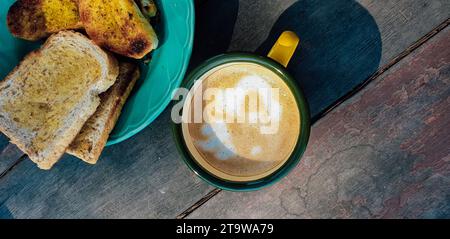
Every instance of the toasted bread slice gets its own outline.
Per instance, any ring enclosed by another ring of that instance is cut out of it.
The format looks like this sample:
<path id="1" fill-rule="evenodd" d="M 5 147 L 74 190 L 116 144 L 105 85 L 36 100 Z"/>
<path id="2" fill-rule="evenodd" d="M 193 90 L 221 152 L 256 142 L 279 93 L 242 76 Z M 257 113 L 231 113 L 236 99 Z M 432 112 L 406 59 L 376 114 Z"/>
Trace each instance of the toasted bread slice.
<path id="1" fill-rule="evenodd" d="M 53 33 L 56 33 L 63 30 L 74 29 L 80 29 L 82 26 L 79 16 L 77 1 L 79 0 L 17 0 L 10 8 L 7 17 L 7 23 L 10 30 L 14 36 L 28 40 L 37 40 L 48 36 Z"/>
<path id="2" fill-rule="evenodd" d="M 27 55 L 23 61 L 0 83 L 0 130 L 15 144 L 23 151 L 42 169 L 49 169 L 56 163 L 79 132 L 87 120 L 94 114 L 100 102 L 99 94 L 107 90 L 116 80 L 118 73 L 118 65 L 117 60 L 105 52 L 82 34 L 69 31 L 64 31 L 50 37 L 40 49 Z"/>
<path id="3" fill-rule="evenodd" d="M 110 134 L 114 127 L 118 119 L 123 106 L 131 91 L 140 75 L 139 69 L 137 65 L 123 62 L 119 64 L 120 66 L 119 76 L 115 84 L 106 92 L 100 95 L 101 99 L 101 103 L 94 115 L 86 122 L 81 131 L 69 147 L 66 152 L 75 156 L 90 164 L 95 164 L 98 160 Z"/>
<path id="4" fill-rule="evenodd" d="M 136 3 L 132 0 L 79 0 L 79 10 L 81 22 L 90 38 L 99 45 L 111 51 L 131 58 L 140 59 L 158 46 L 158 39 L 152 27 L 146 18 L 144 17 Z"/>

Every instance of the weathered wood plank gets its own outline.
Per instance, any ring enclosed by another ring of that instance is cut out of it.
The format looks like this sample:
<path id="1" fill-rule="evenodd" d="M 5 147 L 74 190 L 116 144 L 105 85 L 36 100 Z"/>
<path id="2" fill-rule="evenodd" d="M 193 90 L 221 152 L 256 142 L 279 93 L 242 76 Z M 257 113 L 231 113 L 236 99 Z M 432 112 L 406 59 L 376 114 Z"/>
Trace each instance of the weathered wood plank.
<path id="1" fill-rule="evenodd" d="M 0 133 L 0 151 L 5 148 L 8 144 L 9 143 L 8 139 L 4 134 Z"/>
<path id="2" fill-rule="evenodd" d="M 310 105 L 312 116 L 317 115 L 365 80 L 381 66 L 387 63 L 406 48 L 437 25 L 449 17 L 450 2 L 445 0 L 422 0 L 414 1 L 402 0 L 398 1 L 384 0 L 335 0 L 324 2 L 320 0 L 298 0 L 272 1 L 256 1 L 240 0 L 239 5 L 239 11 L 229 51 L 255 51 L 261 54 L 266 54 L 282 31 L 293 30 L 300 36 L 302 42 L 290 64 L 289 69 L 304 90 Z"/>
<path id="3" fill-rule="evenodd" d="M 191 214 L 189 218 L 235 218 L 369 218 L 375 217 L 396 218 L 450 218 L 450 193 L 450 99 L 450 26 L 444 31 L 402 61 L 351 99 L 326 116 L 313 127 L 309 149 L 299 167 L 287 178 L 280 183 L 266 190 L 250 193 L 238 193 L 222 192 Z"/>
<path id="4" fill-rule="evenodd" d="M 95 166 L 88 166 L 67 156 L 50 172 L 39 171 L 28 159 L 20 163 L 0 180 L 0 217 L 114 217 L 175 217 L 213 189 L 203 183 L 184 166 L 180 160 L 171 137 L 168 109 L 156 122 L 132 139 L 119 145 L 107 148 L 99 164 Z M 303 47 L 289 69 L 303 82 L 313 82 L 318 79 L 325 79 L 330 83 L 339 80 L 359 83 L 369 76 L 377 69 L 379 60 L 384 58 L 379 56 L 380 44 L 382 53 L 392 51 L 401 52 L 408 44 L 420 38 L 425 33 L 417 30 L 417 25 L 423 25 L 424 29 L 430 30 L 444 20 L 447 10 L 435 6 L 443 7 L 446 1 L 436 0 L 423 7 L 425 1 L 401 2 L 385 12 L 380 10 L 372 12 L 384 42 L 380 43 L 373 25 L 367 24 L 367 30 L 360 22 L 370 23 L 370 14 L 354 2 L 344 1 L 352 6 L 346 6 L 338 0 L 325 4 L 319 1 L 307 1 L 309 11 L 302 11 L 299 6 L 289 7 L 293 1 L 208 0 L 203 2 L 197 10 L 197 31 L 194 54 L 192 60 L 193 66 L 205 59 L 230 49 L 264 50 L 263 42 L 258 42 L 258 38 L 254 37 L 254 32 L 265 32 L 261 39 L 272 35 L 271 29 L 254 25 L 243 31 L 239 29 L 242 19 L 255 18 L 260 23 L 272 18 L 275 22 L 280 13 L 287 9 L 287 17 L 296 12 L 304 19 L 310 19 L 308 28 L 309 36 L 300 32 L 303 40 Z M 328 99 L 328 85 L 319 85 L 304 90 L 314 94 L 308 100 L 319 102 L 321 97 Z M 307 78 L 309 73 L 296 73 L 295 68 L 303 66 L 307 63 L 316 70 L 317 77 Z M 318 29 L 328 29 L 339 42 L 313 33 Z M 382 9 L 382 5 L 385 1 L 371 1 L 362 3 L 370 9 Z M 349 42 L 358 46 L 359 50 L 346 54 L 335 49 L 348 49 Z M 406 25 L 395 10 L 404 9 L 407 15 L 411 17 Z M 251 5 L 272 6 L 273 1 L 279 6 L 275 12 L 270 8 L 251 9 Z M 328 71 L 335 72 L 336 69 L 342 70 L 341 78 L 334 77 L 326 79 L 323 75 L 329 75 Z M 325 20 L 326 16 L 345 19 L 346 24 L 336 25 L 333 21 Z M 320 16 L 323 21 L 314 21 L 314 15 L 320 13 L 324 6 L 327 13 Z M 339 11 L 327 5 L 337 5 L 349 11 Z M 349 66 L 343 63 L 350 59 L 360 59 Z M 318 51 L 316 46 L 328 46 L 327 50 Z M 346 94 L 346 89 L 337 87 L 336 91 Z M 255 39 L 251 49 L 245 45 Z M 320 52 L 326 60 L 321 61 Z M 307 25 L 300 21 L 295 24 Z M 346 73 L 345 69 L 354 69 Z M 410 4 L 416 7 L 407 8 Z M 323 91 L 322 95 L 315 91 Z"/>
<path id="5" fill-rule="evenodd" d="M 280 32 L 288 29 L 296 31 L 302 37 L 302 44 L 290 65 L 289 69 L 294 76 L 299 79 L 299 83 L 305 91 L 312 110 L 313 121 L 315 121 L 330 111 L 341 102 L 349 98 L 352 94 L 347 93 L 341 96 L 343 92 L 339 89 L 354 87 L 352 91 L 356 91 L 363 87 L 368 82 L 400 59 L 412 49 L 424 42 L 432 32 L 427 32 L 427 28 L 444 21 L 450 17 L 450 13 L 444 10 L 450 8 L 450 2 L 440 1 L 417 1 L 413 3 L 405 1 L 383 1 L 363 0 L 358 2 L 366 8 L 375 20 L 381 33 L 382 45 L 382 56 L 378 72 L 370 77 L 370 61 L 371 55 L 377 56 L 377 37 L 374 33 L 370 18 L 364 15 L 364 10 L 361 10 L 357 4 L 350 1 L 341 1 L 342 6 L 338 8 L 313 1 L 299 1 L 290 6 L 294 1 L 286 1 L 284 7 L 276 2 L 265 2 L 241 1 L 239 8 L 241 13 L 251 12 L 252 16 L 237 21 L 233 39 L 229 51 L 254 49 L 261 54 L 265 54 Z M 335 13 L 339 11 L 339 17 L 349 17 L 348 23 L 331 25 L 342 30 L 342 25 L 347 25 L 347 35 L 340 34 L 336 37 L 351 38 L 348 42 L 354 42 L 349 46 L 356 46 L 356 55 L 364 52 L 363 56 L 356 56 L 364 65 L 354 72 L 354 65 L 337 68 L 341 58 L 351 62 L 348 52 L 353 52 L 352 48 L 339 52 L 345 39 L 334 42 L 333 36 L 326 38 L 329 33 L 322 34 L 316 29 L 327 29 L 330 33 L 329 26 L 318 27 L 316 21 L 320 19 L 316 19 L 305 14 L 311 12 L 316 16 L 324 7 L 330 16 L 321 19 L 335 19 Z M 354 12 L 358 12 L 370 25 L 364 30 L 351 23 L 362 20 L 353 16 L 358 14 Z M 275 18 L 264 15 L 264 12 L 278 12 L 283 8 L 285 12 L 275 23 Z M 333 77 L 340 74 L 341 69 L 353 69 L 348 75 L 338 78 Z M 196 203 L 178 216 L 183 217 L 202 203 Z M 357 38 L 372 31 L 372 36 L 361 37 L 359 44 Z M 272 25 L 272 31 L 266 41 L 266 34 Z M 420 42 L 415 42 L 421 34 L 424 34 Z M 334 47 L 321 52 L 322 48 L 330 48 L 329 44 Z M 321 109 L 320 105 L 325 106 L 324 102 L 328 102 L 328 106 Z M 255 25 L 259 26 L 256 30 L 251 27 Z M 297 23 L 293 23 L 292 19 L 297 19 Z M 264 42 L 261 46 L 257 47 L 260 42 Z M 316 75 L 313 77 L 309 77 L 311 73 Z M 333 72 L 329 78 L 328 72 Z M 312 37 L 315 33 L 320 35 Z M 297 25 L 304 28 L 298 29 Z M 331 99 L 335 100 L 331 105 Z M 430 18 L 424 16 L 429 14 Z M 303 58 L 298 60 L 298 56 Z"/>
<path id="6" fill-rule="evenodd" d="M 0 175 L 4 174 L 4 173 L 12 167 L 19 159 L 24 154 L 14 145 L 9 143 L 9 139 L 4 135 L 0 132 Z"/>
<path id="7" fill-rule="evenodd" d="M 136 218 L 161 218 L 174 217 L 188 205 L 192 204 L 211 189 L 190 172 L 180 159 L 171 138 L 170 112 L 166 111 L 156 122 L 132 139 L 122 144 L 106 149 L 97 165 L 90 166 L 73 157 L 66 156 L 50 171 L 39 170 L 30 160 L 26 159 L 0 180 L 0 217 L 29 218 L 52 217 L 81 218 L 79 217 L 100 218 L 110 217 L 115 218 L 131 217 Z"/>

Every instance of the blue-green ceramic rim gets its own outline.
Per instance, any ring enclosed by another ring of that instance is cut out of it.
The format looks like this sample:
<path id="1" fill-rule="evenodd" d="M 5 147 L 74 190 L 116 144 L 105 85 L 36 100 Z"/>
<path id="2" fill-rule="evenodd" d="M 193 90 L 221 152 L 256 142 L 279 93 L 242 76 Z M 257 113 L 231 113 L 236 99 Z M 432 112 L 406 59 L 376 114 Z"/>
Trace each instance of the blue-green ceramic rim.
<path id="1" fill-rule="evenodd" d="M 123 124 L 120 117 L 116 127 L 120 126 L 120 130 L 119 134 L 116 129 L 113 130 L 107 142 L 106 146 L 110 146 L 124 141 L 132 137 L 144 129 L 154 121 L 167 107 L 170 104 L 172 91 L 177 89 L 182 82 L 190 62 L 194 40 L 195 24 L 195 9 L 193 0 L 185 0 L 188 7 L 182 10 L 186 13 L 185 25 L 188 27 L 187 32 L 188 36 L 186 40 L 186 43 L 183 48 L 178 50 L 182 52 L 182 64 L 178 65 L 178 71 L 174 79 L 170 79 L 171 81 L 170 86 L 156 106 L 154 104 L 151 108 L 145 109 L 139 109 L 141 105 L 135 106 L 137 108 L 132 110 L 146 110 L 146 115 L 137 121 L 133 120 L 133 124 Z M 152 68 L 146 73 L 145 80 L 147 81 L 151 78 L 155 78 L 153 80 L 170 80 L 161 78 L 157 79 L 156 78 L 161 77 L 152 73 Z M 160 65 L 154 64 L 153 61 L 149 67 L 161 67 Z M 170 19 L 165 15 L 163 20 L 170 21 Z M 158 0 L 158 4 L 160 7 L 163 1 Z M 129 103 L 128 101 L 124 108 L 128 107 Z M 159 11 L 165 11 L 163 8 Z"/>
<path id="2" fill-rule="evenodd" d="M 228 181 L 217 177 L 202 168 L 195 160 L 188 150 L 183 137 L 181 124 L 177 124 L 173 123 L 172 129 L 177 148 L 181 155 L 183 160 L 193 172 L 206 182 L 213 186 L 224 190 L 233 191 L 255 191 L 272 185 L 286 176 L 291 170 L 297 166 L 306 149 L 310 133 L 310 116 L 308 104 L 303 93 L 291 76 L 282 65 L 268 58 L 249 53 L 228 53 L 211 58 L 192 71 L 182 83 L 182 87 L 190 89 L 200 77 L 212 69 L 220 65 L 236 62 L 243 62 L 259 64 L 269 69 L 281 77 L 286 83 L 292 92 L 296 100 L 301 117 L 300 130 L 300 135 L 296 145 L 292 154 L 283 166 L 271 175 L 255 181 L 245 182 L 240 182 Z"/>

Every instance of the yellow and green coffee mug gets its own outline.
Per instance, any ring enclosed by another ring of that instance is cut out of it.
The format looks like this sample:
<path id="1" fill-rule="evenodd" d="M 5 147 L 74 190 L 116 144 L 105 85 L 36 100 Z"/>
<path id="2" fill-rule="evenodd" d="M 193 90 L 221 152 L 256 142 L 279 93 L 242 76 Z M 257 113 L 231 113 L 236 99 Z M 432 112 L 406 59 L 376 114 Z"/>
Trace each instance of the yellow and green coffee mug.
<path id="1" fill-rule="evenodd" d="M 235 63 L 250 63 L 255 64 L 269 70 L 275 74 L 286 83 L 295 99 L 300 116 L 299 126 L 300 132 L 295 145 L 288 159 L 279 167 L 273 172 L 261 178 L 248 181 L 236 180 L 226 180 L 203 167 L 195 158 L 186 143 L 183 133 L 182 124 L 173 123 L 173 132 L 177 147 L 184 161 L 192 171 L 209 184 L 222 189 L 233 191 L 248 191 L 257 190 L 273 184 L 288 174 L 299 162 L 306 149 L 309 138 L 310 130 L 310 115 L 308 105 L 303 93 L 296 83 L 291 75 L 287 72 L 286 68 L 296 49 L 299 43 L 299 37 L 294 33 L 286 30 L 279 38 L 269 53 L 267 57 L 257 55 L 249 53 L 229 53 L 220 55 L 212 58 L 206 61 L 190 73 L 182 84 L 185 89 L 191 89 L 197 81 L 210 71 L 226 64 Z"/>

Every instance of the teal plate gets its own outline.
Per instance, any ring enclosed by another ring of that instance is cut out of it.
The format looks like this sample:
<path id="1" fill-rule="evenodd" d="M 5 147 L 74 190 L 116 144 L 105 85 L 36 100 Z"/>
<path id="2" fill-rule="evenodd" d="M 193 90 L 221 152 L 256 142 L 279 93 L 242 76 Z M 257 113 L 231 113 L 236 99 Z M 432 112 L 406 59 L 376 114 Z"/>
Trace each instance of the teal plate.
<path id="1" fill-rule="evenodd" d="M 161 17 L 159 25 L 155 26 L 160 42 L 159 48 L 152 53 L 151 57 L 152 59 L 149 65 L 141 64 L 142 75 L 123 109 L 121 116 L 109 138 L 107 145 L 112 145 L 123 141 L 138 133 L 155 120 L 170 103 L 172 91 L 180 85 L 184 77 L 190 58 L 193 45 L 195 12 L 192 0 L 157 0 L 158 5 Z M 9 8 L 15 0 L 1 0 L 0 6 L 0 79 L 2 79 L 17 65 L 24 56 L 32 50 L 38 48 L 43 42 L 34 43 L 21 40 L 13 37 L 8 30 L 6 23 L 6 16 Z"/>

